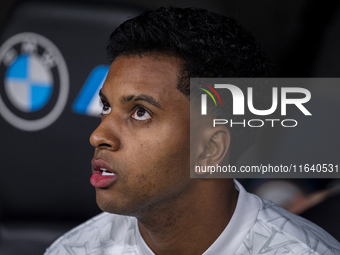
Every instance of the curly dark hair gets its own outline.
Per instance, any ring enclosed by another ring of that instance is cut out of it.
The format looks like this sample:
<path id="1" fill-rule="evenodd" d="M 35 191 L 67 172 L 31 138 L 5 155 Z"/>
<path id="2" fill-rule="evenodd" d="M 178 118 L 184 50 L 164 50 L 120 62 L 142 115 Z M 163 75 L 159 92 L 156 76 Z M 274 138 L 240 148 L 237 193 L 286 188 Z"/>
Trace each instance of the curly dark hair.
<path id="1" fill-rule="evenodd" d="M 183 94 L 189 97 L 190 93 L 190 78 L 197 77 L 213 78 L 222 77 L 270 77 L 270 63 L 266 55 L 255 42 L 254 37 L 233 19 L 228 17 L 197 8 L 180 8 L 172 7 L 166 8 L 162 7 L 154 11 L 149 10 L 138 16 L 123 23 L 111 34 L 107 48 L 108 55 L 111 61 L 120 56 L 137 55 L 141 56 L 154 53 L 177 57 L 183 60 L 182 70 L 177 87 Z M 254 140 L 254 130 L 243 128 L 239 130 L 231 130 L 233 149 L 231 153 L 230 161 L 235 163 L 242 152 L 246 150 Z M 240 137 L 244 141 L 237 141 Z"/>

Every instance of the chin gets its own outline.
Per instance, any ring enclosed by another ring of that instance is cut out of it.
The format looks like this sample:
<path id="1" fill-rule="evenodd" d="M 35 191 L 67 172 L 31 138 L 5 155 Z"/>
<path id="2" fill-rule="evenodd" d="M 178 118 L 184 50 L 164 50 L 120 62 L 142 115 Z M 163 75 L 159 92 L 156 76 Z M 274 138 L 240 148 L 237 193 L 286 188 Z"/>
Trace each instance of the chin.
<path id="1" fill-rule="evenodd" d="M 107 203 L 100 201 L 97 200 L 97 204 L 100 209 L 104 212 L 110 213 L 112 214 L 125 215 L 129 215 L 127 214 L 126 214 L 128 210 L 125 210 L 112 203 Z"/>
<path id="2" fill-rule="evenodd" d="M 116 206 L 117 200 L 112 195 L 108 194 L 107 190 L 103 190 L 99 189 L 96 188 L 96 202 L 98 206 L 102 211 L 110 213 L 119 214 L 117 213 L 119 210 L 117 204 Z"/>
<path id="3" fill-rule="evenodd" d="M 130 206 L 122 202 L 121 199 L 115 197 L 111 195 L 105 195 L 100 192 L 96 191 L 96 201 L 98 206 L 102 211 L 113 214 L 123 215 L 130 216 L 134 216 L 134 213 L 131 212 L 133 211 Z"/>

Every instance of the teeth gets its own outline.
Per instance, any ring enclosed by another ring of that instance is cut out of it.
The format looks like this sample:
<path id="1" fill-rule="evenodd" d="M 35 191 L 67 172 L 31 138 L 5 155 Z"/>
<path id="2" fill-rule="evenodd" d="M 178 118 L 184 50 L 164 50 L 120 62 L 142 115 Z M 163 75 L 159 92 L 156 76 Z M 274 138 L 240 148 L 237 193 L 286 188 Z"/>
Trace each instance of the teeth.
<path id="1" fill-rule="evenodd" d="M 100 168 L 100 169 L 102 172 L 102 176 L 112 176 L 116 174 L 110 172 L 105 168 Z"/>
<path id="2" fill-rule="evenodd" d="M 107 176 L 109 175 L 112 176 L 116 174 L 109 172 L 104 172 L 106 171 L 102 172 L 102 176 Z"/>

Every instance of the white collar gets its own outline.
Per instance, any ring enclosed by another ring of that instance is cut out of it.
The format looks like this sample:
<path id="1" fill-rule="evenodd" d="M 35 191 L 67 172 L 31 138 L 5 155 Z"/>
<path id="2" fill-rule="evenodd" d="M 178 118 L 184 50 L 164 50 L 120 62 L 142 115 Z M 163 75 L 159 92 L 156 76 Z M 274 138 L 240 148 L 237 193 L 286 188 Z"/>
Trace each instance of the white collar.
<path id="1" fill-rule="evenodd" d="M 243 242 L 249 232 L 255 223 L 261 206 L 261 203 L 259 198 L 252 194 L 248 193 L 238 181 L 234 179 L 235 184 L 235 188 L 239 191 L 238 199 L 236 207 L 232 217 L 230 221 L 224 230 L 221 234 L 216 240 L 202 255 L 210 255 L 225 254 L 227 251 L 227 254 L 235 254 Z"/>

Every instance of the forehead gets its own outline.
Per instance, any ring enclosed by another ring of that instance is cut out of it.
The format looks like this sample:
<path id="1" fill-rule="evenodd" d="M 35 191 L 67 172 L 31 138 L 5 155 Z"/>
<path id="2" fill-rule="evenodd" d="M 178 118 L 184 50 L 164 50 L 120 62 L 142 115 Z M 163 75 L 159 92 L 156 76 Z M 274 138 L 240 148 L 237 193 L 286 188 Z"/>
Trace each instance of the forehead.
<path id="1" fill-rule="evenodd" d="M 159 55 L 152 55 L 148 56 L 120 56 L 112 63 L 102 90 L 104 94 L 113 92 L 117 95 L 128 93 L 138 93 L 147 91 L 152 95 L 160 95 L 167 96 L 170 92 L 174 92 L 175 89 L 178 93 L 177 86 L 179 78 L 181 62 L 178 58 Z"/>

